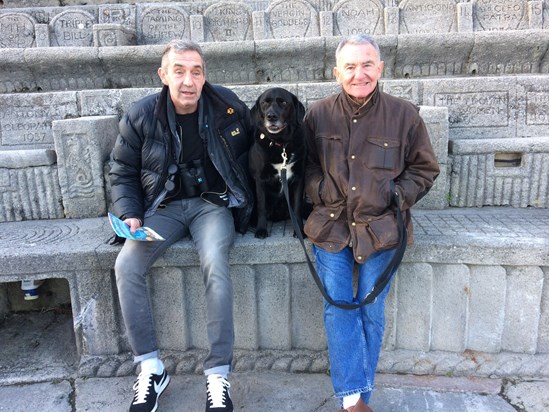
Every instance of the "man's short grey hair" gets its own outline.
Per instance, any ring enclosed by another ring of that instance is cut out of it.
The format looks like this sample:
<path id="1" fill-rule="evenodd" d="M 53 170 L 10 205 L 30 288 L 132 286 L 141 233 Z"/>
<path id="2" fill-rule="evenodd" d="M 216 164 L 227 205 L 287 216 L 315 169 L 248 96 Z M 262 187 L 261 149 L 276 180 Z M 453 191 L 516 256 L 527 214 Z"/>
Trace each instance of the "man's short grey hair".
<path id="1" fill-rule="evenodd" d="M 165 61 L 165 57 L 172 51 L 179 53 L 189 51 L 193 51 L 197 52 L 200 56 L 202 61 L 203 68 L 205 71 L 205 60 L 203 51 L 199 44 L 191 40 L 187 39 L 174 39 L 167 43 L 163 51 L 162 56 L 162 66 L 164 69 Z"/>
<path id="2" fill-rule="evenodd" d="M 375 39 L 371 35 L 365 34 L 356 34 L 345 38 L 340 42 L 337 48 L 335 53 L 336 61 L 338 60 L 341 50 L 345 45 L 349 44 L 356 45 L 369 44 L 373 46 L 377 53 L 380 60 L 381 60 L 381 55 L 379 46 Z"/>

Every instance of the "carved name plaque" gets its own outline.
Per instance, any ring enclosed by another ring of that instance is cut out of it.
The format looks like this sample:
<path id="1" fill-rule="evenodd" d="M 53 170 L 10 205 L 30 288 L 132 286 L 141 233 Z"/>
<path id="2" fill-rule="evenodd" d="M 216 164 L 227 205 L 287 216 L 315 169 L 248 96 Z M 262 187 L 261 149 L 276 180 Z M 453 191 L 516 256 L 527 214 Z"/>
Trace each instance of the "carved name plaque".
<path id="1" fill-rule="evenodd" d="M 93 26 L 96 22 L 96 18 L 87 12 L 74 10 L 72 11 L 65 11 L 60 13 L 53 18 L 50 23 L 50 29 L 52 34 L 51 41 L 54 46 L 66 46 L 83 47 L 92 46 L 93 42 Z"/>
<path id="2" fill-rule="evenodd" d="M 35 20 L 29 15 L 22 13 L 9 13 L 7 14 L 0 14 L 0 47 L 5 48 L 24 48 L 31 47 L 34 41 L 35 35 Z"/>
<path id="3" fill-rule="evenodd" d="M 132 5 L 124 5 L 109 5 L 99 6 L 99 23 L 107 24 L 119 24 L 135 28 L 135 23 L 136 7 Z"/>
<path id="4" fill-rule="evenodd" d="M 268 22 L 273 38 L 286 38 L 299 37 L 318 36 L 318 22 L 316 10 L 309 3 L 299 0 L 279 0 L 272 3 L 267 10 Z"/>
<path id="5" fill-rule="evenodd" d="M 345 36 L 362 33 L 371 34 L 384 34 L 383 19 L 383 5 L 377 0 L 344 0 L 337 3 L 333 10 L 335 21 L 335 34 Z"/>
<path id="6" fill-rule="evenodd" d="M 48 146 L 53 144 L 51 125 L 52 120 L 62 119 L 66 117 L 76 117 L 78 112 L 76 104 L 75 92 L 33 95 L 0 95 L 0 138 L 1 146 Z"/>
<path id="7" fill-rule="evenodd" d="M 527 125 L 549 125 L 549 92 L 528 92 L 526 96 L 527 103 L 526 106 L 526 121 Z"/>
<path id="8" fill-rule="evenodd" d="M 141 30 L 139 44 L 163 44 L 173 39 L 178 38 L 190 37 L 189 32 L 189 16 L 182 8 L 176 7 L 150 7 L 143 9 L 140 17 L 141 25 L 140 23 Z"/>
<path id="9" fill-rule="evenodd" d="M 204 17 L 206 29 L 206 41 L 235 41 L 251 39 L 251 9 L 243 3 L 231 3 L 221 2 L 213 5 L 207 8 L 204 13 Z"/>
<path id="10" fill-rule="evenodd" d="M 448 106 L 450 126 L 454 128 L 467 127 L 504 127 L 508 126 L 509 112 L 509 97 L 507 91 L 485 91 L 481 92 L 445 93 L 439 93 L 435 94 L 435 106 Z"/>
<path id="11" fill-rule="evenodd" d="M 435 33 L 441 33 L 456 32 L 456 22 L 457 16 L 455 0 L 405 0 L 400 5 L 401 12 L 400 33 L 404 34 Z"/>
<path id="12" fill-rule="evenodd" d="M 475 29 L 488 31 L 493 30 L 514 30 L 518 29 L 520 25 L 525 23 L 526 12 L 527 2 L 522 0 L 477 0 L 474 7 L 474 15 L 478 24 Z"/>

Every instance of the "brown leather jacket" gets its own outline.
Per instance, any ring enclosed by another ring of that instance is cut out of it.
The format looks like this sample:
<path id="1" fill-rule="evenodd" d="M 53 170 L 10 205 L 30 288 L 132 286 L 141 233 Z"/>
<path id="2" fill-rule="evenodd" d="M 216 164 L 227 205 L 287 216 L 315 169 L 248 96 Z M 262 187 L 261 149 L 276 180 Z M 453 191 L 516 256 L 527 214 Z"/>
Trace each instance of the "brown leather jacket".
<path id="1" fill-rule="evenodd" d="M 309 108 L 304 119 L 308 149 L 306 173 L 306 192 L 314 204 L 314 208 L 305 225 L 305 233 L 314 244 L 328 251 L 338 252 L 347 246 L 352 246 L 355 260 L 362 264 L 373 252 L 398 247 L 398 234 L 394 209 L 391 205 L 391 181 L 394 181 L 407 226 L 409 243 L 413 235 L 409 208 L 428 192 L 439 173 L 439 166 L 431 145 L 425 125 L 418 112 L 418 108 L 411 103 L 376 90 L 368 103 L 360 108 L 343 92 L 315 102 Z"/>

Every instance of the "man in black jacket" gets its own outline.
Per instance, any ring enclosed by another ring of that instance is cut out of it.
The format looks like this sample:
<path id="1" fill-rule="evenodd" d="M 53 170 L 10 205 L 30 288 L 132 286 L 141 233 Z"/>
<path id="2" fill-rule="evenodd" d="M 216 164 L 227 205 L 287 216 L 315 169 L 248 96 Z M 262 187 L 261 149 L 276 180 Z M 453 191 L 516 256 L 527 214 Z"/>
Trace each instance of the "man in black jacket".
<path id="1" fill-rule="evenodd" d="M 144 98 L 133 105 L 119 123 L 120 132 L 111 156 L 110 174 L 113 213 L 128 225 L 132 233 L 141 226 L 148 226 L 163 237 L 164 241 L 126 241 L 116 260 L 115 269 L 119 298 L 127 334 L 136 362 L 140 362 L 141 370 L 134 386 L 135 395 L 130 408 L 131 412 L 154 411 L 157 407 L 158 398 L 169 383 L 169 377 L 159 356 L 146 277 L 153 263 L 171 244 L 190 234 L 198 251 L 205 286 L 207 318 L 207 334 L 211 349 L 204 362 L 204 371 L 207 378 L 207 398 L 206 411 L 233 411 L 227 378 L 232 362 L 234 336 L 233 323 L 233 293 L 228 261 L 229 251 L 233 243 L 236 231 L 245 233 L 253 205 L 247 173 L 247 153 L 252 141 L 252 123 L 248 107 L 230 90 L 209 84 L 205 79 L 205 65 L 202 50 L 198 44 L 185 40 L 174 40 L 165 47 L 158 74 L 164 86 L 161 92 Z"/>

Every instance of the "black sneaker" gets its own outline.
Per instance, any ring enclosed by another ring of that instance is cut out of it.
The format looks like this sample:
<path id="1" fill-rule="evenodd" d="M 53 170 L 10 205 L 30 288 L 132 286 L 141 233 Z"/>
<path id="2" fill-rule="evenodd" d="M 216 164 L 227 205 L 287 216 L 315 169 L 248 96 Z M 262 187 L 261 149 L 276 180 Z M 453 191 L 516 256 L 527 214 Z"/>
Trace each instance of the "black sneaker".
<path id="1" fill-rule="evenodd" d="M 207 393 L 206 412 L 233 412 L 233 405 L 229 391 L 230 385 L 228 381 L 220 375 L 214 374 L 207 377 Z"/>
<path id="2" fill-rule="evenodd" d="M 157 410 L 158 402 L 158 398 L 168 385 L 170 381 L 170 378 L 165 369 L 161 375 L 150 373 L 145 373 L 141 372 L 135 382 L 133 389 L 135 392 L 134 398 L 130 407 L 129 412 L 153 412 Z"/>

